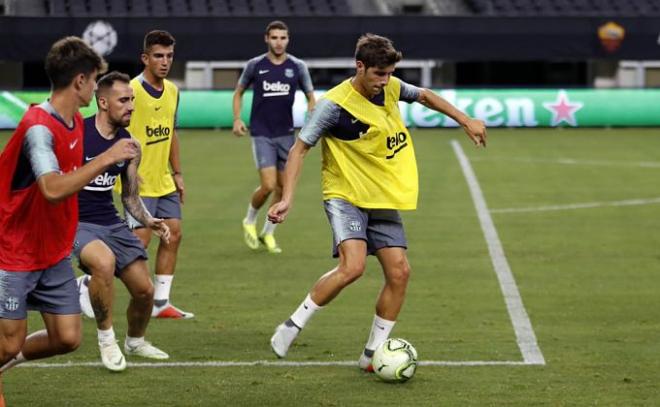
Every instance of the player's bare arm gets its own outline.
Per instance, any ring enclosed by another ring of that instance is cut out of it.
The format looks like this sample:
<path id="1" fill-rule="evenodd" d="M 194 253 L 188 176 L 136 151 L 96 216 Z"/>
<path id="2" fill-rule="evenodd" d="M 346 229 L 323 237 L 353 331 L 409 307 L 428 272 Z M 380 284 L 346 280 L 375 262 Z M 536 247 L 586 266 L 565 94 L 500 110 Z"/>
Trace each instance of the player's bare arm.
<path id="1" fill-rule="evenodd" d="M 37 182 L 40 190 L 46 199 L 53 203 L 59 202 L 79 191 L 95 177 L 101 173 L 109 166 L 115 163 L 131 159 L 136 156 L 139 148 L 137 142 L 131 139 L 122 139 L 116 143 L 109 149 L 90 162 L 74 171 L 66 174 L 51 172 L 44 174 L 38 178 Z"/>
<path id="2" fill-rule="evenodd" d="M 239 84 L 236 87 L 235 91 L 233 95 L 233 101 L 232 105 L 233 111 L 233 134 L 238 137 L 243 136 L 247 134 L 247 127 L 241 118 L 241 114 L 242 100 L 245 88 Z"/>
<path id="3" fill-rule="evenodd" d="M 307 108 L 309 115 L 312 112 L 316 103 L 314 92 L 307 92 L 309 93 L 305 93 L 305 94 L 307 101 Z"/>
<path id="4" fill-rule="evenodd" d="M 138 169 L 141 158 L 141 150 L 139 148 L 138 153 L 135 158 L 131 159 L 127 166 L 126 172 L 121 174 L 122 180 L 122 192 L 121 197 L 123 205 L 130 214 L 141 223 L 154 231 L 162 239 L 169 243 L 170 230 L 168 226 L 160 219 L 152 217 L 139 195 L 139 184 Z"/>
<path id="5" fill-rule="evenodd" d="M 418 102 L 427 107 L 442 113 L 450 117 L 462 126 L 467 135 L 477 147 L 486 145 L 487 134 L 485 125 L 483 121 L 471 118 L 457 109 L 443 98 L 432 91 L 422 87 Z"/>
<path id="6" fill-rule="evenodd" d="M 174 129 L 173 134 L 169 160 L 173 173 L 173 178 L 177 192 L 179 193 L 180 199 L 181 204 L 184 204 L 185 187 L 181 168 L 180 157 L 180 153 L 178 133 Z"/>
<path id="7" fill-rule="evenodd" d="M 283 182 L 283 186 L 282 199 L 271 207 L 268 212 L 268 217 L 271 222 L 276 223 L 283 223 L 288 213 L 292 204 L 295 191 L 300 175 L 302 171 L 304 158 L 311 147 L 299 139 L 297 139 L 294 145 L 289 152 Z"/>

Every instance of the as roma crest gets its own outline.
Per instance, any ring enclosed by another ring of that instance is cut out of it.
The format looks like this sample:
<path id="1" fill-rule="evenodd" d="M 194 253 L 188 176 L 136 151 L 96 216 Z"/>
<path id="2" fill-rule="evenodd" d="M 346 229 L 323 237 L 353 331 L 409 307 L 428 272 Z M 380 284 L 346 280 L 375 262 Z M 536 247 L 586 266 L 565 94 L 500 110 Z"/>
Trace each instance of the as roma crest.
<path id="1" fill-rule="evenodd" d="M 599 27 L 598 32 L 598 36 L 602 46 L 607 52 L 612 53 L 616 51 L 620 46 L 625 36 L 625 29 L 620 25 L 614 22 L 608 22 Z"/>

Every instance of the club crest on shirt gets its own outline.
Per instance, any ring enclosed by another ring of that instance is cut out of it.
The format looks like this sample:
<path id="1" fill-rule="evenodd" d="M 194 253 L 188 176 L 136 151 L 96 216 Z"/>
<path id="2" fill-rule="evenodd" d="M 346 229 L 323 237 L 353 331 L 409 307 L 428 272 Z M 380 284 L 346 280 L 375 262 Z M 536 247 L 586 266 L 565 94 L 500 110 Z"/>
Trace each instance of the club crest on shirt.
<path id="1" fill-rule="evenodd" d="M 287 78 L 292 78 L 294 77 L 294 73 L 293 69 L 289 68 L 285 68 L 285 69 L 284 73 Z"/>

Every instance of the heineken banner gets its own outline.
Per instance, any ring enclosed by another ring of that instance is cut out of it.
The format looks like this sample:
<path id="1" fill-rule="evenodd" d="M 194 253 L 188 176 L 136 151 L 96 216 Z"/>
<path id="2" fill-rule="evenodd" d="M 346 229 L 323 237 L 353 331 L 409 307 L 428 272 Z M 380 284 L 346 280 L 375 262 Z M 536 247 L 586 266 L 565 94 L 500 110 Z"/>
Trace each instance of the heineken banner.
<path id="1" fill-rule="evenodd" d="M 586 127 L 613 126 L 660 126 L 660 89 L 592 90 L 544 89 L 477 90 L 445 89 L 436 91 L 448 101 L 471 116 L 481 119 L 490 127 Z M 182 91 L 178 113 L 178 128 L 232 128 L 232 91 Z M 48 92 L 0 91 L 0 128 L 15 128 L 29 104 L 43 102 Z M 454 121 L 417 103 L 409 104 L 401 102 L 400 107 L 403 120 L 409 127 L 457 127 Z M 304 123 L 307 112 L 304 94 L 297 92 L 294 107 L 294 121 L 297 128 Z M 243 118 L 248 124 L 252 97 L 250 92 L 246 92 L 243 101 Z M 85 116 L 93 114 L 96 107 L 92 106 L 83 110 Z M 317 97 L 322 96 L 323 92 L 319 90 Z"/>

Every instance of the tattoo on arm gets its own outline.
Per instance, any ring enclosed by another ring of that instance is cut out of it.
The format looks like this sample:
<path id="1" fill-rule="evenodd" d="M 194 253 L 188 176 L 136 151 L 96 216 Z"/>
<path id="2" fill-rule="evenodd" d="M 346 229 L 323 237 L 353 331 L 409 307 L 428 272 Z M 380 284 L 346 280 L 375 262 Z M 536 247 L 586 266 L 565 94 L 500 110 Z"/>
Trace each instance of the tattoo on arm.
<path id="1" fill-rule="evenodd" d="M 146 226 L 149 220 L 152 216 L 146 208 L 139 195 L 139 185 L 138 168 L 141 158 L 141 150 L 139 150 L 138 155 L 127 163 L 126 171 L 122 173 L 122 202 L 126 210 L 137 220 L 141 223 Z"/>

